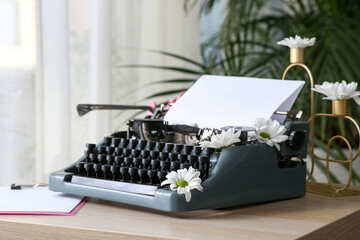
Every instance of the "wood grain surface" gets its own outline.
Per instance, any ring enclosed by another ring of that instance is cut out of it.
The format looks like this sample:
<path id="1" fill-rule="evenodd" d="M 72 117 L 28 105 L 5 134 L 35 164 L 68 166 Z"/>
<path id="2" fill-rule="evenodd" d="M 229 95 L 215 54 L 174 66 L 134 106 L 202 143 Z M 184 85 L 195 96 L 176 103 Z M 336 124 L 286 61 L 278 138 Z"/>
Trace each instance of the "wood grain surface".
<path id="1" fill-rule="evenodd" d="M 293 239 L 301 237 L 360 209 L 360 196 L 353 196 L 338 198 L 334 198 L 307 193 L 305 197 L 301 198 L 219 210 L 206 210 L 178 213 L 167 213 L 126 205 L 119 203 L 91 198 L 74 216 L 38 216 L 4 215 L 0 216 L 0 239 L 135 239 L 204 239 L 208 240 L 217 239 Z M 358 230 L 359 223 L 354 220 L 348 222 L 348 229 Z"/>
<path id="2" fill-rule="evenodd" d="M 327 225 L 304 236 L 298 239 L 301 240 L 320 240 L 324 239 L 328 240 L 347 239 L 352 239 L 356 240 L 360 239 L 360 211 L 357 211 L 340 219 Z"/>

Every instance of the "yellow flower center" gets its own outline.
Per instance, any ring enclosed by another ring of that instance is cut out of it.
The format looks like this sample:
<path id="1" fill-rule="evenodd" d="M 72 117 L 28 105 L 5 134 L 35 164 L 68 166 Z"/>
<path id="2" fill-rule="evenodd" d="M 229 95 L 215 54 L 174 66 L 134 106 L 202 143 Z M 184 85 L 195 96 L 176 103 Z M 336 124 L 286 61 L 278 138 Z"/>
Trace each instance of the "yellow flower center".
<path id="1" fill-rule="evenodd" d="M 188 186 L 188 182 L 184 180 L 178 180 L 176 183 L 177 186 L 179 187 L 186 188 L 184 187 Z"/>
<path id="2" fill-rule="evenodd" d="M 269 134 L 265 132 L 261 132 L 259 135 L 263 138 L 267 139 L 271 139 L 271 138 Z"/>

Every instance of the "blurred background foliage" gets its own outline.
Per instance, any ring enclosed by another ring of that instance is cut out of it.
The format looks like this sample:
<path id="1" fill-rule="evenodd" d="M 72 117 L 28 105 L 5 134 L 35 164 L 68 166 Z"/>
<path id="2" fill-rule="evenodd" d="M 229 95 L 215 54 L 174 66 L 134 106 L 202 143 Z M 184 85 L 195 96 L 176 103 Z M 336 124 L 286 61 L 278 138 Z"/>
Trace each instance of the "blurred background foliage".
<path id="1" fill-rule="evenodd" d="M 334 82 L 345 80 L 349 82 L 360 82 L 360 37 L 360 1 L 354 0 L 282 0 L 278 1 L 262 0 L 228 0 L 220 31 L 203 43 L 201 47 L 201 62 L 167 52 L 157 52 L 185 62 L 194 67 L 184 68 L 145 65 L 136 67 L 145 67 L 180 72 L 184 74 L 184 78 L 161 80 L 152 84 L 161 84 L 192 83 L 202 74 L 257 77 L 281 79 L 282 74 L 289 63 L 289 51 L 287 47 L 279 46 L 275 43 L 286 37 L 298 35 L 302 37 L 316 37 L 316 44 L 312 47 L 306 49 L 306 64 L 312 72 L 316 84 L 321 84 L 325 81 Z M 341 133 L 346 136 L 354 148 L 359 145 L 358 136 L 354 127 L 342 119 L 328 118 L 323 118 L 315 122 L 316 146 L 326 150 L 326 144 L 333 135 Z M 303 121 L 308 119 L 310 110 L 310 90 L 309 81 L 307 82 L 293 108 L 304 111 Z M 322 101 L 322 95 L 315 93 L 315 113 L 331 113 L 331 101 Z M 331 153 L 332 157 L 338 159 L 346 159 L 343 143 L 338 142 Z M 307 73 L 301 69 L 292 69 L 286 79 L 299 79 L 308 80 Z M 149 94 L 146 98 L 151 99 L 168 95 L 173 97 L 186 88 Z M 210 13 L 219 0 L 203 0 L 201 9 L 202 13 Z M 359 108 L 354 101 L 349 100 L 349 115 L 355 118 L 358 123 L 360 119 Z M 189 12 L 194 4 L 194 0 L 185 0 L 184 6 Z M 353 183 L 360 183 L 360 176 L 354 172 Z M 317 161 L 316 165 L 325 172 L 324 164 Z M 339 182 L 338 178 L 332 173 L 331 177 L 334 182 Z"/>

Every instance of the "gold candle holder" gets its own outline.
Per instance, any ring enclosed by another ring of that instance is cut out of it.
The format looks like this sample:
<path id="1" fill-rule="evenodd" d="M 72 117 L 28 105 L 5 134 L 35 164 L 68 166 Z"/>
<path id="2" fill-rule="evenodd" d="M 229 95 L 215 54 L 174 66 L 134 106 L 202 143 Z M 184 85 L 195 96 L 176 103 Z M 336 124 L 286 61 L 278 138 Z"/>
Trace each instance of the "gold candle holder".
<path id="1" fill-rule="evenodd" d="M 290 63 L 304 63 L 305 61 L 305 48 L 290 48 Z"/>
<path id="2" fill-rule="evenodd" d="M 305 60 L 305 48 L 290 48 L 290 64 L 284 71 L 282 78 L 284 80 L 289 70 L 294 67 L 301 67 L 307 72 L 310 82 L 310 102 L 310 117 L 308 121 L 310 125 L 310 134 L 308 148 L 311 159 L 311 168 L 308 176 L 306 180 L 307 182 L 306 191 L 333 197 L 355 195 L 360 194 L 360 191 L 351 190 L 347 189 L 350 185 L 352 180 L 352 163 L 360 154 L 360 129 L 358 124 L 352 117 L 348 116 L 348 109 L 347 100 L 336 100 L 332 101 L 332 114 L 320 113 L 314 115 L 314 91 L 312 90 L 314 87 L 314 82 L 312 74 L 309 68 L 304 64 Z M 359 138 L 359 145 L 355 154 L 353 155 L 352 147 L 348 140 L 344 136 L 338 135 L 333 136 L 327 143 L 326 154 L 325 158 L 316 155 L 314 151 L 315 148 L 314 143 L 314 120 L 321 117 L 342 118 L 350 121 L 356 128 Z M 347 183 L 343 186 L 334 185 L 330 178 L 330 162 L 332 162 L 349 165 L 349 177 Z M 326 173 L 328 181 L 328 184 L 309 182 L 313 174 L 315 158 L 319 160 L 326 161 Z M 345 143 L 349 151 L 349 160 L 344 160 L 330 159 L 330 152 L 331 146 L 335 140 L 340 140 Z"/>
<path id="3" fill-rule="evenodd" d="M 348 109 L 347 100 L 333 100 L 332 103 L 332 114 L 336 116 L 344 116 L 348 114 Z"/>
<path id="4" fill-rule="evenodd" d="M 353 148 L 349 142 L 344 136 L 340 135 L 336 135 L 331 137 L 326 146 L 326 157 L 324 158 L 314 154 L 313 158 L 326 162 L 326 173 L 328 184 L 309 182 L 307 184 L 307 191 L 310 192 L 327 196 L 336 197 L 355 195 L 360 194 L 360 191 L 350 190 L 347 188 L 350 186 L 352 179 L 352 167 L 353 161 L 355 161 L 360 154 L 360 144 L 358 145 L 357 150 L 355 154 L 353 154 Z M 340 102 L 335 104 L 337 108 L 333 110 L 332 114 L 321 113 L 315 114 L 311 120 L 313 123 L 315 119 L 322 117 L 335 118 L 341 118 L 350 121 L 354 126 L 357 131 L 358 135 L 359 143 L 360 141 L 360 129 L 358 123 L 351 117 L 347 115 L 347 100 L 343 101 L 333 101 L 336 102 Z M 344 185 L 338 185 L 334 184 L 330 178 L 330 163 L 337 163 L 344 164 L 348 165 L 349 173 L 348 182 Z M 349 156 L 347 160 L 331 159 L 330 154 L 331 146 L 335 140 L 339 140 L 346 144 L 346 146 L 349 152 Z M 342 114 L 346 112 L 345 116 Z"/>
<path id="5" fill-rule="evenodd" d="M 290 64 L 285 70 L 282 76 L 282 80 L 285 80 L 286 76 L 290 69 L 294 68 L 295 67 L 300 67 L 304 69 L 307 73 L 309 77 L 310 83 L 310 89 L 314 88 L 314 82 L 312 74 L 309 68 L 304 64 L 305 60 L 304 58 L 305 56 L 305 49 L 303 48 L 290 48 Z M 308 148 L 309 151 L 311 156 L 311 168 L 308 176 L 306 180 L 307 182 L 311 179 L 314 169 L 314 140 L 313 142 L 314 136 L 314 124 L 313 120 L 314 112 L 314 91 L 310 90 L 310 118 L 308 122 L 309 122 L 310 126 L 310 134 Z"/>

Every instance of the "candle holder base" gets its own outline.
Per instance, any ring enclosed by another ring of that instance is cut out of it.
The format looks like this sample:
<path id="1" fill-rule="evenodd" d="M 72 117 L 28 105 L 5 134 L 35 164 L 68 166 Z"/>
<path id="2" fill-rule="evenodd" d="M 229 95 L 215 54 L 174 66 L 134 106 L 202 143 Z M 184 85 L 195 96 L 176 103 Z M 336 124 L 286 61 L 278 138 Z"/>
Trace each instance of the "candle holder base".
<path id="1" fill-rule="evenodd" d="M 344 197 L 349 196 L 360 195 L 360 191 L 353 190 L 349 189 L 346 189 L 342 191 L 338 192 L 333 189 L 328 183 L 321 183 L 311 182 L 307 182 L 306 185 L 306 192 L 311 193 L 317 194 L 330 197 Z M 341 185 L 337 185 L 340 186 L 341 188 Z"/>

